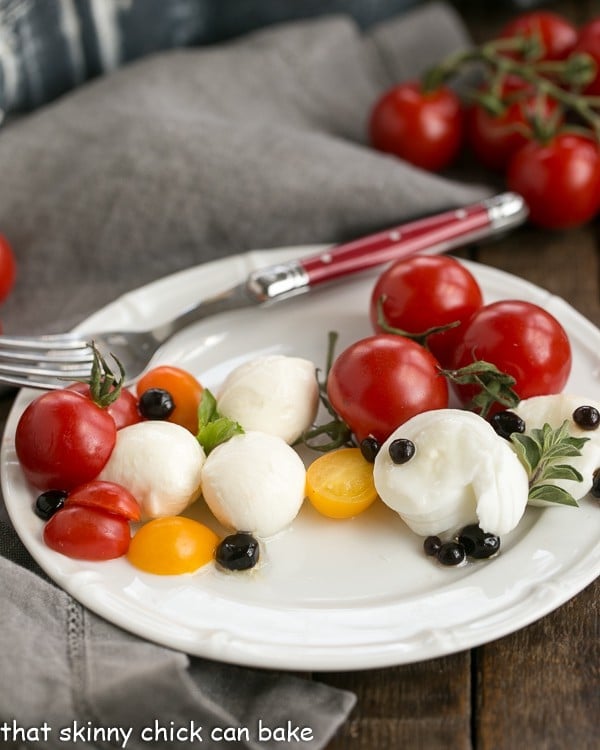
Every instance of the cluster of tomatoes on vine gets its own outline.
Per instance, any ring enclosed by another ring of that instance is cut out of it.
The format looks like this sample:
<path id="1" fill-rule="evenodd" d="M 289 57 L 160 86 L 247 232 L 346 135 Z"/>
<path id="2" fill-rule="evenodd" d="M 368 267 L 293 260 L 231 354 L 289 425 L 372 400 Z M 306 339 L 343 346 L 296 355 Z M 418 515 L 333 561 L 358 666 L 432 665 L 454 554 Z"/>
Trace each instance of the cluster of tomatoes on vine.
<path id="1" fill-rule="evenodd" d="M 502 177 L 508 188 L 521 194 L 527 203 L 532 224 L 551 229 L 565 229 L 586 223 L 600 211 L 600 17 L 578 29 L 561 15 L 547 11 L 535 11 L 519 15 L 504 28 L 496 39 L 451 55 L 416 80 L 400 82 L 381 96 L 370 113 L 369 138 L 374 148 L 397 156 L 421 168 L 436 172 L 448 168 L 465 152 L 472 154 L 480 165 Z M 477 83 L 459 95 L 454 84 L 467 71 Z"/>

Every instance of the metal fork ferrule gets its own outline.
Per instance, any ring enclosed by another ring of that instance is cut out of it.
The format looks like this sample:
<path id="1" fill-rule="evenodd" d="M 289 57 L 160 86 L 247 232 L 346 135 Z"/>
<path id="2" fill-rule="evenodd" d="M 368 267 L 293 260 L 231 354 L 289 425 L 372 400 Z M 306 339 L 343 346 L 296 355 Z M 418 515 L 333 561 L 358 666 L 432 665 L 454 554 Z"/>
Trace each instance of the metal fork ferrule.
<path id="1" fill-rule="evenodd" d="M 267 302 L 271 300 L 287 297 L 307 291 L 309 287 L 309 277 L 298 261 L 290 261 L 286 263 L 274 265 L 267 268 L 251 272 L 248 278 L 247 285 L 250 292 L 261 302 Z"/>

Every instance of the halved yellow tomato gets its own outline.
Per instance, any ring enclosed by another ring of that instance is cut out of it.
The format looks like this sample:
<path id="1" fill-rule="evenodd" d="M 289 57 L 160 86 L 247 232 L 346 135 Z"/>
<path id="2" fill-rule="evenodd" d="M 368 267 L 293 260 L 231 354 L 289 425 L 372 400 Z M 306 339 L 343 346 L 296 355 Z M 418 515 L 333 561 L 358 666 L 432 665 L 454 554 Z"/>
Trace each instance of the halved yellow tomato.
<path id="1" fill-rule="evenodd" d="M 193 572 L 213 559 L 219 538 L 212 530 L 197 521 L 181 516 L 169 516 L 151 520 L 139 529 L 132 539 L 127 554 L 128 560 L 136 567 L 146 572 L 161 575 L 174 575 Z"/>
<path id="2" fill-rule="evenodd" d="M 320 513 L 331 518 L 347 518 L 357 515 L 367 509 L 378 498 L 373 479 L 373 465 L 363 457 L 359 448 L 343 448 L 322 455 L 313 462 L 307 470 L 306 485 L 306 494 L 311 503 Z"/>

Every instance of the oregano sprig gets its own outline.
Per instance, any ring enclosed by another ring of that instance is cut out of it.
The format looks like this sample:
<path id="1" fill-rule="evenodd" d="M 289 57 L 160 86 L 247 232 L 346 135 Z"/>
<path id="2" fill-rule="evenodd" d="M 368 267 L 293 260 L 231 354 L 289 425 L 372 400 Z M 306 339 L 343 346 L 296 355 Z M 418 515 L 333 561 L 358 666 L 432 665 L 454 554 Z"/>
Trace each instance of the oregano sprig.
<path id="1" fill-rule="evenodd" d="M 572 466 L 564 461 L 570 458 L 580 456 L 582 447 L 590 438 L 570 436 L 567 419 L 560 427 L 554 429 L 546 422 L 543 427 L 531 430 L 530 434 L 513 433 L 510 438 L 512 444 L 529 477 L 529 501 L 533 500 L 577 507 L 578 503 L 568 491 L 554 484 L 549 484 L 550 480 L 563 479 L 582 482 L 583 476 Z"/>

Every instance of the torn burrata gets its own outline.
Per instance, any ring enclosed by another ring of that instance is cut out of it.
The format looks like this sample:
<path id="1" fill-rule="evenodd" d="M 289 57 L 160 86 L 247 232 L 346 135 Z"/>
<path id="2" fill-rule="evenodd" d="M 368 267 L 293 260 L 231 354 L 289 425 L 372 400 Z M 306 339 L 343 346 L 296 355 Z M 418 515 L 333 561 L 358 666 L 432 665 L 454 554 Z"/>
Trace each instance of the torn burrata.
<path id="1" fill-rule="evenodd" d="M 391 508 L 396 511 L 413 531 L 424 536 L 451 533 L 468 524 L 477 523 L 486 532 L 498 535 L 506 534 L 516 527 L 524 512 L 528 498 L 528 477 L 526 471 L 508 442 L 497 434 L 488 422 L 472 412 L 455 409 L 441 409 L 421 413 L 400 426 L 381 447 L 374 462 L 374 482 L 381 499 Z M 397 439 L 409 439 L 415 446 L 414 454 L 405 464 L 394 463 L 390 455 L 390 445 Z"/>
<path id="2" fill-rule="evenodd" d="M 202 493 L 207 504 L 221 524 L 236 531 L 247 531 L 261 537 L 271 536 L 289 525 L 299 512 L 305 493 L 305 466 L 297 453 L 280 437 L 255 431 L 234 436 L 211 451 L 202 469 Z"/>

